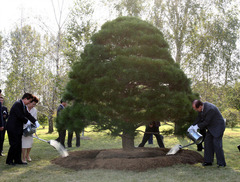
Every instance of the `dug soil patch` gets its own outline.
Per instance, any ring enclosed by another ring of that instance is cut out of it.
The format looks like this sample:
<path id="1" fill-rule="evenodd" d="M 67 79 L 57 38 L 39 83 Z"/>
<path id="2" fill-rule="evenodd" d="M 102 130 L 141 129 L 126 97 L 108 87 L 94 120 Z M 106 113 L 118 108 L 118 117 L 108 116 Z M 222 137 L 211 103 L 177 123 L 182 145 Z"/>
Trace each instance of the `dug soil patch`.
<path id="1" fill-rule="evenodd" d="M 59 157 L 51 161 L 53 163 L 66 168 L 70 168 L 75 170 L 96 169 L 107 169 L 122 170 L 141 171 L 145 171 L 149 169 L 170 166 L 178 164 L 194 164 L 203 162 L 203 157 L 198 152 L 190 150 L 186 150 L 182 149 L 174 155 L 165 156 L 170 149 L 164 148 L 143 148 L 136 148 L 131 151 L 127 151 L 120 149 L 93 150 L 84 151 L 80 151 L 70 152 L 68 157 L 65 158 Z"/>

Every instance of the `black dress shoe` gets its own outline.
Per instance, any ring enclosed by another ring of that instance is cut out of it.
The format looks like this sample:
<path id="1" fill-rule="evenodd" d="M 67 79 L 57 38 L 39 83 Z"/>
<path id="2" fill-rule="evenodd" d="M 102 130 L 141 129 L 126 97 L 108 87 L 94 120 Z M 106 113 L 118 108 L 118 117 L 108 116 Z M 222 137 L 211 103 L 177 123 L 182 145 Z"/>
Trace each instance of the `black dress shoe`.
<path id="1" fill-rule="evenodd" d="M 212 166 L 212 163 L 209 163 L 206 162 L 202 163 L 202 166 Z"/>
<path id="2" fill-rule="evenodd" d="M 8 162 L 5 164 L 15 166 L 15 163 L 11 162 Z"/>
<path id="3" fill-rule="evenodd" d="M 220 168 L 221 167 L 225 167 L 227 165 L 219 165 L 216 167 Z"/>

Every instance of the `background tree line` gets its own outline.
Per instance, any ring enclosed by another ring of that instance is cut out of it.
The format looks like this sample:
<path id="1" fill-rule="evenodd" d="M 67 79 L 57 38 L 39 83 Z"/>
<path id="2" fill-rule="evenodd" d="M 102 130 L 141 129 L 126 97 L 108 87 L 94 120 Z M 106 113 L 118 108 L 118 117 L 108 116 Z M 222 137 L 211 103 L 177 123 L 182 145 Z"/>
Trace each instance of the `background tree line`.
<path id="1" fill-rule="evenodd" d="M 239 5 L 237 1 L 233 0 L 198 0 L 194 1 L 188 0 L 151 0 L 147 1 L 139 0 L 105 0 L 101 1 L 85 0 L 76 0 L 74 5 L 66 19 L 62 19 L 56 15 L 56 23 L 58 28 L 56 32 L 49 31 L 46 25 L 40 32 L 38 27 L 32 26 L 26 22 L 21 22 L 12 30 L 6 35 L 0 32 L 0 58 L 1 64 L 0 71 L 1 87 L 4 88 L 4 92 L 6 103 L 9 109 L 15 100 L 20 98 L 24 92 L 30 92 L 38 96 L 41 102 L 38 107 L 39 112 L 48 117 L 49 128 L 49 132 L 53 131 L 54 122 L 53 119 L 55 110 L 61 98 L 66 84 L 68 80 L 68 73 L 75 61 L 79 61 L 81 55 L 86 44 L 90 43 L 90 37 L 100 28 L 101 24 L 96 19 L 96 8 L 105 8 L 109 15 L 106 20 L 111 20 L 121 16 L 129 16 L 138 17 L 149 22 L 159 29 L 163 34 L 169 45 L 172 56 L 176 62 L 192 81 L 192 90 L 200 95 L 202 100 L 211 102 L 217 105 L 226 115 L 233 114 L 237 116 L 231 121 L 239 122 L 239 47 L 237 47 L 239 40 Z M 53 3 L 53 11 L 56 10 Z M 47 22 L 39 22 L 42 23 L 47 24 Z"/>

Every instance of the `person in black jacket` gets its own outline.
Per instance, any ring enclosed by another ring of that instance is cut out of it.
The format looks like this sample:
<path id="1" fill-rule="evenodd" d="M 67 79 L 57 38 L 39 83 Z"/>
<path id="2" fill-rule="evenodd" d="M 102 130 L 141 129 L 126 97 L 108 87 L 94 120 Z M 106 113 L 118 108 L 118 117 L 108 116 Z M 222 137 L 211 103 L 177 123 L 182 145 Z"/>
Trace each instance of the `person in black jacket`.
<path id="1" fill-rule="evenodd" d="M 4 128 L 3 126 L 3 122 L 2 109 L 2 104 L 0 101 L 0 130 L 1 132 Z M 0 97 L 2 97 L 1 91 L 2 92 L 0 88 Z"/>
<path id="2" fill-rule="evenodd" d="M 33 95 L 29 93 L 25 93 L 22 98 L 14 103 L 10 110 L 8 121 L 6 127 L 8 135 L 10 148 L 9 147 L 8 155 L 6 160 L 6 164 L 10 165 L 21 164 L 28 164 L 23 162 L 22 161 L 21 159 L 22 147 L 23 124 L 28 124 L 29 126 L 32 122 L 36 127 L 39 127 L 40 125 L 32 115 L 27 111 L 26 106 L 28 104 L 32 101 L 33 97 Z"/>
<path id="3" fill-rule="evenodd" d="M 160 126 L 160 122 L 153 121 L 148 124 L 150 125 L 147 125 L 145 131 L 142 141 L 139 145 L 138 147 L 144 147 L 145 143 L 148 141 L 152 134 L 156 137 L 158 144 L 160 148 L 165 148 L 165 147 L 163 143 L 163 137 L 164 136 L 160 135 L 159 128 Z"/>
<path id="4" fill-rule="evenodd" d="M 199 129 L 205 129 L 206 127 L 207 131 L 204 142 L 204 161 L 203 166 L 211 166 L 214 159 L 214 153 L 216 153 L 217 163 L 218 167 L 225 167 L 226 165 L 223 148 L 222 147 L 222 139 L 225 129 L 225 122 L 219 110 L 214 104 L 207 102 L 203 102 L 199 100 L 194 100 L 192 104 L 193 109 L 198 112 L 198 116 L 197 120 L 200 121 L 198 124 L 190 126 L 188 130 L 193 128 L 196 132 L 198 128 Z"/>
<path id="5" fill-rule="evenodd" d="M 75 132 L 69 131 L 68 132 L 68 142 L 67 143 L 69 148 L 73 147 L 72 146 L 72 142 L 73 134 Z M 75 131 L 76 139 L 76 147 L 80 147 L 80 132 L 79 131 Z"/>
<path id="6" fill-rule="evenodd" d="M 0 156 L 3 156 L 2 151 L 2 146 L 1 148 L 2 144 L 1 146 L 2 141 L 2 137 L 3 133 L 5 130 L 4 121 L 3 121 L 2 106 L 2 102 L 0 102 Z M 0 90 L 0 98 L 2 98 L 1 89 Z"/>
<path id="7" fill-rule="evenodd" d="M 3 129 L 3 122 L 2 109 L 2 104 L 0 101 L 0 131 L 4 130 Z M 0 88 L 0 97 L 2 97 L 1 91 L 2 92 Z"/>
<path id="8" fill-rule="evenodd" d="M 3 106 L 4 99 L 1 95 L 0 97 L 0 102 L 2 106 L 1 107 L 1 111 L 3 122 L 2 121 L 2 126 L 3 128 L 1 132 L 0 130 L 0 156 L 3 156 L 3 146 L 5 138 L 6 124 L 8 116 L 8 112 L 7 107 Z"/>
<path id="9" fill-rule="evenodd" d="M 64 128 L 62 128 L 58 130 L 59 137 L 55 140 L 59 142 L 64 146 L 62 147 L 65 147 L 65 141 L 66 133 L 66 129 Z M 58 106 L 57 111 L 57 116 L 59 116 L 60 112 L 67 106 L 67 102 L 66 101 L 62 99 L 60 102 L 62 103 Z"/>

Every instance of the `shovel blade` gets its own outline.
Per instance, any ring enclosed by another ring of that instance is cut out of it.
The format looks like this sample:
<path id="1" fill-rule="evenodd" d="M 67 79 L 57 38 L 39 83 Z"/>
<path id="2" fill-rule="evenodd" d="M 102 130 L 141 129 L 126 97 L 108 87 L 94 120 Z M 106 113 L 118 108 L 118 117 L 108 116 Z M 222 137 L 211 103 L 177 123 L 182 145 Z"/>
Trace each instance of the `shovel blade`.
<path id="1" fill-rule="evenodd" d="M 174 155 L 175 154 L 182 148 L 181 145 L 177 144 L 173 147 L 172 147 L 166 155 Z"/>

